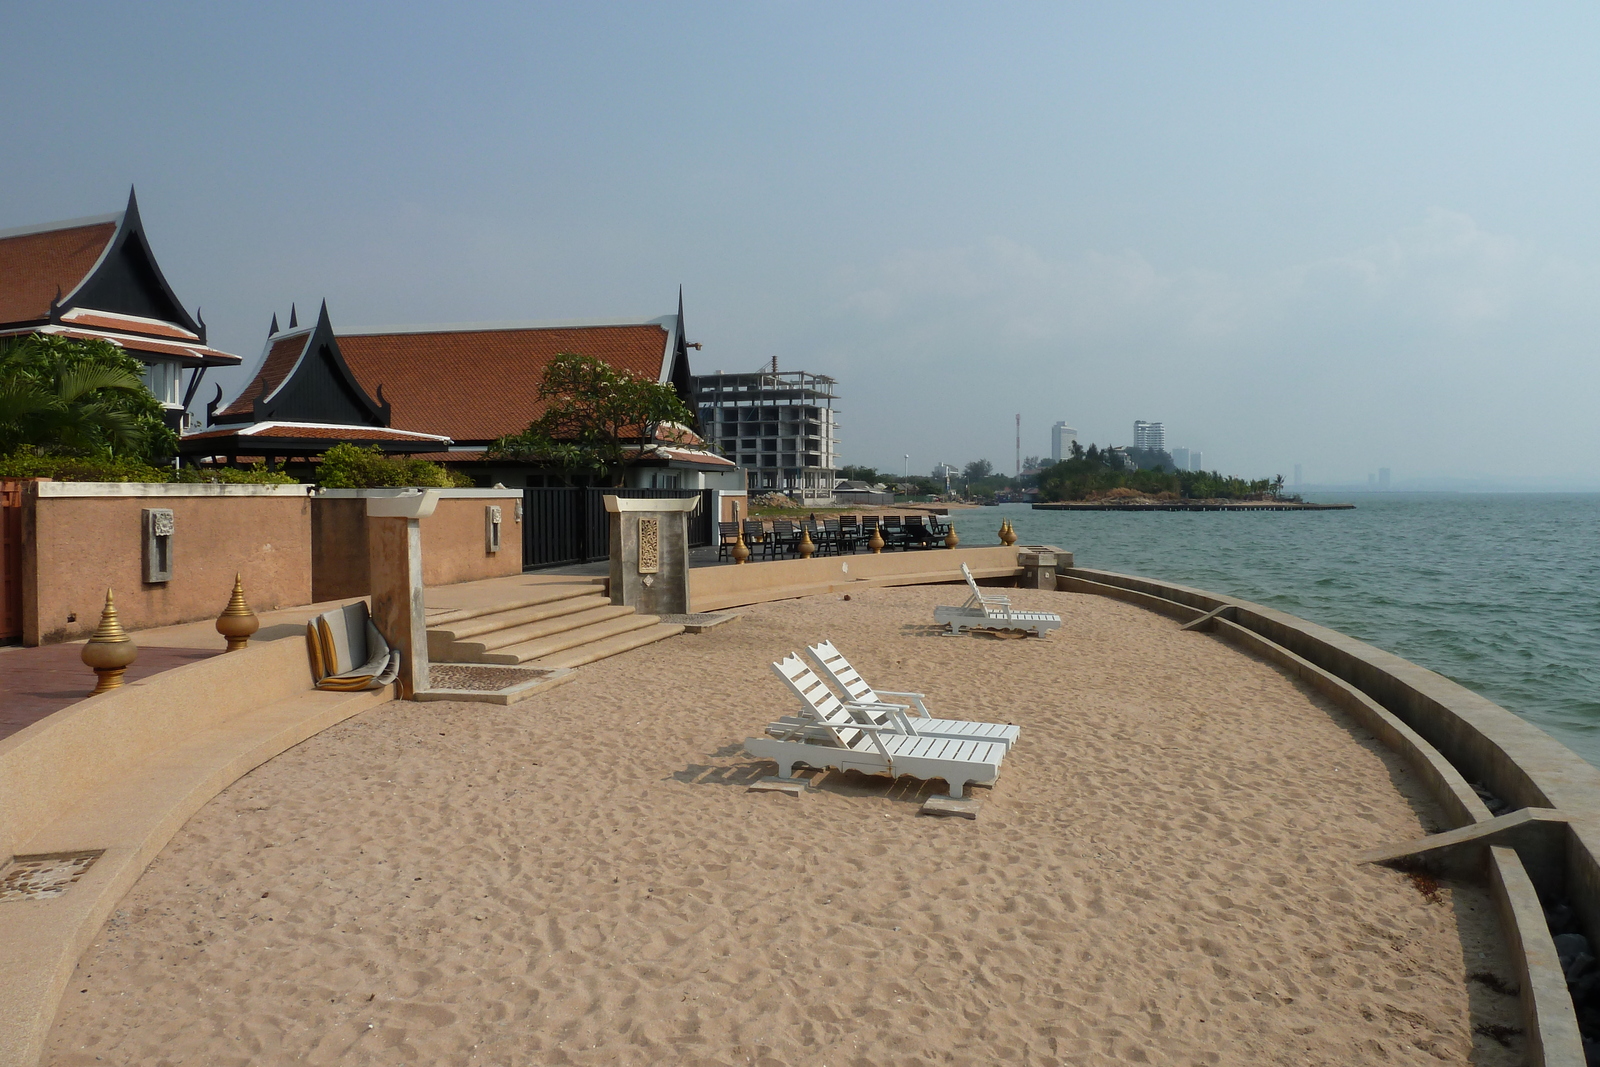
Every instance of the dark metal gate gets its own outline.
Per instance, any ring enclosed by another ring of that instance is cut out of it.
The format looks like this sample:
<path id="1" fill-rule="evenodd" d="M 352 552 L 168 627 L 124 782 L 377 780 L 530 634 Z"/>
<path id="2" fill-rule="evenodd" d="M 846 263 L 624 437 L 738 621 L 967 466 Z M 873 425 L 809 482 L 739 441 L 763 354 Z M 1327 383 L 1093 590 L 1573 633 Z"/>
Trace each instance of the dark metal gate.
<path id="1" fill-rule="evenodd" d="M 15 479 L 0 479 L 0 641 L 21 638 L 23 631 L 22 593 L 23 573 L 22 517 L 23 513 L 23 481 Z"/>
<path id="2" fill-rule="evenodd" d="M 586 488 L 524 488 L 523 541 L 524 570 L 597 562 L 609 558 L 609 525 L 603 499 L 606 494 L 629 498 L 677 498 L 700 497 L 700 503 L 688 518 L 688 547 L 702 547 L 716 542 L 715 490 L 639 488 Z"/>

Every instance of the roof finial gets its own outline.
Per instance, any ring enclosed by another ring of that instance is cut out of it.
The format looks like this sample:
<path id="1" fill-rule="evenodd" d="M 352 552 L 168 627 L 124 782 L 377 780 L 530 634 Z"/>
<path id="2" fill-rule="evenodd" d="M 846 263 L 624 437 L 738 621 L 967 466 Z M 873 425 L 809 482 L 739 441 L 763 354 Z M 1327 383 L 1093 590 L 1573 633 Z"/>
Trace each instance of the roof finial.
<path id="1" fill-rule="evenodd" d="M 269 338 L 275 335 L 280 328 L 274 311 L 271 321 L 268 334 Z"/>
<path id="2" fill-rule="evenodd" d="M 289 325 L 290 330 L 298 328 L 297 314 L 295 305 L 292 301 Z"/>
<path id="3" fill-rule="evenodd" d="M 207 328 L 202 313 L 202 308 L 197 305 L 196 314 L 196 321 L 199 327 L 199 338 L 202 344 L 206 343 Z"/>

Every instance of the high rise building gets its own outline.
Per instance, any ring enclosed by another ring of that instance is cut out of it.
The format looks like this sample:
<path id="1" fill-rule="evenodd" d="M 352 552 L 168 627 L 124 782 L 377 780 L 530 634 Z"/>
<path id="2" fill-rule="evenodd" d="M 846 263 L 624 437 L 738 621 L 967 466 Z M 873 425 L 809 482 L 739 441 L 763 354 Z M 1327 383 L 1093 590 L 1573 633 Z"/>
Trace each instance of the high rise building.
<path id="1" fill-rule="evenodd" d="M 1389 489 L 1391 480 L 1391 468 L 1380 468 L 1378 471 L 1378 488 L 1384 490 Z"/>
<path id="2" fill-rule="evenodd" d="M 1134 447 L 1154 451 L 1165 451 L 1164 434 L 1164 424 L 1160 422 L 1150 422 L 1139 420 L 1134 423 Z"/>
<path id="3" fill-rule="evenodd" d="M 1204 471 L 1203 453 L 1199 450 L 1191 450 L 1189 453 L 1190 462 L 1189 469 L 1193 471 Z"/>
<path id="4" fill-rule="evenodd" d="M 1169 451 L 1173 461 L 1173 470 L 1188 470 L 1190 462 L 1190 450 L 1186 447 L 1180 446 L 1176 446 Z"/>
<path id="5" fill-rule="evenodd" d="M 1058 463 L 1070 457 L 1072 444 L 1076 441 L 1078 432 L 1075 428 L 1070 427 L 1065 421 L 1059 421 L 1053 425 L 1051 433 L 1051 452 L 1052 462 Z"/>
<path id="6" fill-rule="evenodd" d="M 805 372 L 779 372 L 775 369 L 756 373 L 703 375 L 694 378 L 694 397 L 704 439 L 720 444 L 724 454 L 747 470 L 751 491 L 779 491 L 808 503 L 831 498 L 837 475 L 837 425 L 833 408 L 835 379 Z"/>

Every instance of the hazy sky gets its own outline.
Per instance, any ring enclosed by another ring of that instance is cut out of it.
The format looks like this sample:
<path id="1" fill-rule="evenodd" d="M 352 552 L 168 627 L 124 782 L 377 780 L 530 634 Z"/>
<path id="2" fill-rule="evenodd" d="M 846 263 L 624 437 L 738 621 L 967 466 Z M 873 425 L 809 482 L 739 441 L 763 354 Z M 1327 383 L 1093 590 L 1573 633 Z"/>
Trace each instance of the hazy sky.
<path id="1" fill-rule="evenodd" d="M 1207 465 L 1250 476 L 1304 469 L 1308 481 L 1360 480 L 1381 465 L 1406 478 L 1526 476 L 1600 486 L 1600 210 L 1600 8 L 1593 4 L 855 4 L 441 5 L 4 4 L 0 16 L 7 51 L 0 125 L 0 228 L 117 210 L 134 182 L 156 253 L 181 299 L 204 307 L 213 343 L 257 361 L 270 315 L 328 300 L 336 326 L 664 315 L 683 284 L 696 370 L 750 370 L 767 360 L 838 377 L 844 459 L 898 469 L 985 457 L 1011 470 L 1014 414 L 1022 413 L 1024 454 L 1047 452 L 1049 424 L 1067 418 L 1088 441 L 1129 443 L 1135 418 L 1165 421 L 1169 443 L 1205 449 Z"/>

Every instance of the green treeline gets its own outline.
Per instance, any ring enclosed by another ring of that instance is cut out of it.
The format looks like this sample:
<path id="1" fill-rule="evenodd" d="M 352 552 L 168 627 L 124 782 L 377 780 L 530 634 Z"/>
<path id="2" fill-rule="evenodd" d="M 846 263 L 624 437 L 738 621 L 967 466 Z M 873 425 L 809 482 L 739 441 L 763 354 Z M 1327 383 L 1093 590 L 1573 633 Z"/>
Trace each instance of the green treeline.
<path id="1" fill-rule="evenodd" d="M 1244 499 L 1279 495 L 1284 481 L 1282 477 L 1247 480 L 1213 471 L 1169 471 L 1160 465 L 1145 469 L 1129 469 L 1120 453 L 1108 449 L 1103 451 L 1091 444 L 1087 450 L 1074 442 L 1072 456 L 1041 471 L 1037 479 L 1042 501 L 1071 501 L 1136 495 L 1168 499 Z"/>

